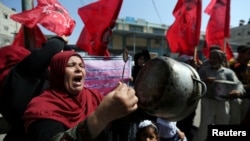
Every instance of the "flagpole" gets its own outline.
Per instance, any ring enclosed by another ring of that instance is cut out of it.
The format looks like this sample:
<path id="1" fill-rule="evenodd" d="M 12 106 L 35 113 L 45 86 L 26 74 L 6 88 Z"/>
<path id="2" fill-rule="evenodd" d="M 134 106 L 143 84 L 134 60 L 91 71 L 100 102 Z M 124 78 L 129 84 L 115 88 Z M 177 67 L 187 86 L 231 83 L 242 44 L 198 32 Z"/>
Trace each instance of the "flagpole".
<path id="1" fill-rule="evenodd" d="M 136 50 L 135 45 L 136 47 L 135 39 L 135 35 L 134 33 L 133 40 L 133 50 L 135 55 Z"/>
<path id="2" fill-rule="evenodd" d="M 197 48 L 199 47 L 195 46 L 194 51 L 194 59 L 193 57 L 194 62 L 195 66 L 194 64 L 195 68 L 196 70 L 197 68 L 197 64 L 196 66 L 197 60 Z"/>
<path id="3" fill-rule="evenodd" d="M 227 38 L 224 38 L 224 41 L 223 50 L 226 54 L 226 48 Z"/>
<path id="4" fill-rule="evenodd" d="M 25 48 L 30 49 L 35 48 L 35 38 L 33 33 L 31 29 L 27 27 L 24 26 L 23 31 L 24 29 L 24 40 Z M 34 2 L 33 0 L 22 0 L 22 11 L 24 11 L 29 10 L 33 8 Z"/>

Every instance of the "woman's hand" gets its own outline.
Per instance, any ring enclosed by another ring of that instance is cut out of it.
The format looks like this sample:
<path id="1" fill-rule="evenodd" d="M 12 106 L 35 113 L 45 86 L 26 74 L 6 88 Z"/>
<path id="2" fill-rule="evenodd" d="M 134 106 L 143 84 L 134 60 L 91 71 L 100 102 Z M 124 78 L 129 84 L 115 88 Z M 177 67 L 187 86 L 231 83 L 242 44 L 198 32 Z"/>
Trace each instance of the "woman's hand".
<path id="1" fill-rule="evenodd" d="M 138 99 L 135 94 L 135 90 L 133 88 L 129 87 L 124 83 L 120 82 L 118 86 L 112 91 L 106 95 L 96 110 L 89 116 L 87 120 L 88 124 L 88 128 L 93 139 L 97 137 L 104 128 L 112 121 L 119 118 L 123 117 L 136 110 L 138 107 L 137 105 Z"/>

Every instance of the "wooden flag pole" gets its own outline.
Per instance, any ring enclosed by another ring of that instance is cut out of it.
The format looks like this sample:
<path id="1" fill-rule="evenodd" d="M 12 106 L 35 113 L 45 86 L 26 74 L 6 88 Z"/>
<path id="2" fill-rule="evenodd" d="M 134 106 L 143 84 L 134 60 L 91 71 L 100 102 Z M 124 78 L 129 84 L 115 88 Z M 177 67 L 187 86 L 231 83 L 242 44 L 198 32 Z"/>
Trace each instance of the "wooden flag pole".
<path id="1" fill-rule="evenodd" d="M 223 50 L 226 54 L 226 48 L 227 38 L 224 38 L 224 41 Z"/>
<path id="2" fill-rule="evenodd" d="M 194 51 L 194 57 L 193 55 L 194 59 L 193 57 L 194 65 L 195 69 L 197 69 L 197 62 L 198 64 L 197 59 L 197 48 L 199 47 L 195 46 Z"/>

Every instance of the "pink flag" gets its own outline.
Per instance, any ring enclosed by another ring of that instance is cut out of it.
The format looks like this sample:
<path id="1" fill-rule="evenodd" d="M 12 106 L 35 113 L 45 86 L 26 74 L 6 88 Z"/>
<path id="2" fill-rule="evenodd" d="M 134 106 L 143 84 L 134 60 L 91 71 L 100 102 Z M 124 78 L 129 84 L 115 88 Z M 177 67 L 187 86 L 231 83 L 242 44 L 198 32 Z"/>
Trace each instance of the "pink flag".
<path id="1" fill-rule="evenodd" d="M 110 40 L 112 32 L 112 28 L 115 26 L 116 20 L 118 16 L 123 0 L 91 0 L 92 3 L 85 5 L 82 7 L 78 9 L 78 13 L 84 23 L 84 27 L 77 42 L 77 46 L 85 51 L 90 55 L 103 56 L 108 56 L 110 55 L 108 51 L 108 44 Z"/>

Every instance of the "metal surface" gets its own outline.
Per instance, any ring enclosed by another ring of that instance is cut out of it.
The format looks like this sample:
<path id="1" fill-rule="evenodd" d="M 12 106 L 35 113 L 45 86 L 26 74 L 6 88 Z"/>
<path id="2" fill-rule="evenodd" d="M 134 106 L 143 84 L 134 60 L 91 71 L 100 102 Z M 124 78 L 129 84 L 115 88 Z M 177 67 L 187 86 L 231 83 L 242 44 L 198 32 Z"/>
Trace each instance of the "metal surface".
<path id="1" fill-rule="evenodd" d="M 33 30 L 24 26 L 24 38 L 25 48 L 32 50 L 34 47 L 35 49 L 35 34 Z M 34 6 L 34 1 L 32 0 L 22 0 L 22 11 L 24 11 L 32 9 Z"/>
<path id="2" fill-rule="evenodd" d="M 159 57 L 151 60 L 141 69 L 135 81 L 135 86 L 136 94 L 139 99 L 139 107 L 149 114 L 156 116 L 163 117 L 170 120 L 177 121 L 183 119 L 196 109 L 198 103 L 200 98 L 206 93 L 206 85 L 201 81 L 199 76 L 195 69 L 188 65 L 167 57 L 165 58 Z"/>

